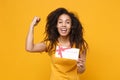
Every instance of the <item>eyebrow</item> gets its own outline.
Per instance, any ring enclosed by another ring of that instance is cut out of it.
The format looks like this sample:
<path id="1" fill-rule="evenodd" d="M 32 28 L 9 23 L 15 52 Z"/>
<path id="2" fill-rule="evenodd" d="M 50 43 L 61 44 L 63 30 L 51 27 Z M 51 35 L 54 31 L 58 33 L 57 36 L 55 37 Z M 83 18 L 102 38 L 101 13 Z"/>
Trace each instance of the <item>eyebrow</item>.
<path id="1" fill-rule="evenodd" d="M 66 19 L 66 21 L 71 21 L 71 19 Z M 61 20 L 63 19 L 59 19 L 57 20 Z"/>

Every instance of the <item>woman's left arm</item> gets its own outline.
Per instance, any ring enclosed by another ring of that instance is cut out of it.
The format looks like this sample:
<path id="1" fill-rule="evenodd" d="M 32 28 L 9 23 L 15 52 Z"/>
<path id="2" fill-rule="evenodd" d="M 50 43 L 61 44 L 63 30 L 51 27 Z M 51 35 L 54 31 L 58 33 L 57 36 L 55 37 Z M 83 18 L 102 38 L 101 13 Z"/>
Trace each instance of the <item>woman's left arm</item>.
<path id="1" fill-rule="evenodd" d="M 86 68 L 85 64 L 86 62 L 86 54 L 81 54 L 80 57 L 77 62 L 77 69 L 78 73 L 83 73 L 84 72 Z"/>

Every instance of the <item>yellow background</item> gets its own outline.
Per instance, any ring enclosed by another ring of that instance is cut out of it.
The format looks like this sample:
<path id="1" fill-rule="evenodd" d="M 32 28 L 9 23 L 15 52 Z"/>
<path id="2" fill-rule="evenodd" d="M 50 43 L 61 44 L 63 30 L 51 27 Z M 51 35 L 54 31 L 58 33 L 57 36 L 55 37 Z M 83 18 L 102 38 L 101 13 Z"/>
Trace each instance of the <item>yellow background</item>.
<path id="1" fill-rule="evenodd" d="M 87 62 L 86 64 L 87 68 L 84 74 L 80 75 L 81 79 L 82 80 L 120 80 L 120 1 L 118 0 L 0 0 L 0 80 L 49 80 L 50 72 L 50 61 L 49 57 L 46 52 L 41 54 L 37 53 L 30 53 L 25 51 L 25 41 L 29 26 L 34 16 L 38 16 L 42 19 L 41 20 L 40 24 L 35 28 L 35 43 L 40 41 L 43 39 L 44 27 L 46 22 L 46 18 L 49 13 L 53 10 L 59 7 L 64 7 L 71 11 L 76 12 L 79 17 L 83 25 L 85 34 L 84 35 L 89 45 L 89 50 L 87 56 Z"/>

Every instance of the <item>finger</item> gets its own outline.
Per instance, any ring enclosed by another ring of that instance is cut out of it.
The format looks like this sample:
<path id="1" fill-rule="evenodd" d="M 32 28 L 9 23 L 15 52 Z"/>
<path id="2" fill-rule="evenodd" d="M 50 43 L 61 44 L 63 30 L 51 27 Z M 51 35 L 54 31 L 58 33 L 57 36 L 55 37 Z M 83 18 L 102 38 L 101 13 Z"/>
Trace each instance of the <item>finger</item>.
<path id="1" fill-rule="evenodd" d="M 76 65 L 79 67 L 83 67 L 85 65 L 81 63 L 80 63 Z"/>
<path id="2" fill-rule="evenodd" d="M 36 16 L 35 16 L 33 21 L 33 25 L 37 25 L 40 20 L 40 18 Z"/>
<path id="3" fill-rule="evenodd" d="M 36 20 L 38 23 L 40 20 L 40 18 L 38 16 Z"/>
<path id="4" fill-rule="evenodd" d="M 76 61 L 78 62 L 82 62 L 85 61 L 81 58 L 80 58 Z"/>

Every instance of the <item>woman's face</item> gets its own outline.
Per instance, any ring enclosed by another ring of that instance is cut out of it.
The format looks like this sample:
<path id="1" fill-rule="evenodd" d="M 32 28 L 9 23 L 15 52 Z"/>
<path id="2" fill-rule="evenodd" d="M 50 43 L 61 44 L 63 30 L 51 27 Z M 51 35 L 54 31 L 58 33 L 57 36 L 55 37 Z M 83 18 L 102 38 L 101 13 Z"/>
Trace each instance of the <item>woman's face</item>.
<path id="1" fill-rule="evenodd" d="M 69 35 L 71 28 L 71 24 L 72 24 L 70 16 L 67 15 L 67 14 L 63 14 L 59 16 L 57 23 L 57 28 L 60 35 L 60 36 L 64 36 L 64 37 Z"/>

